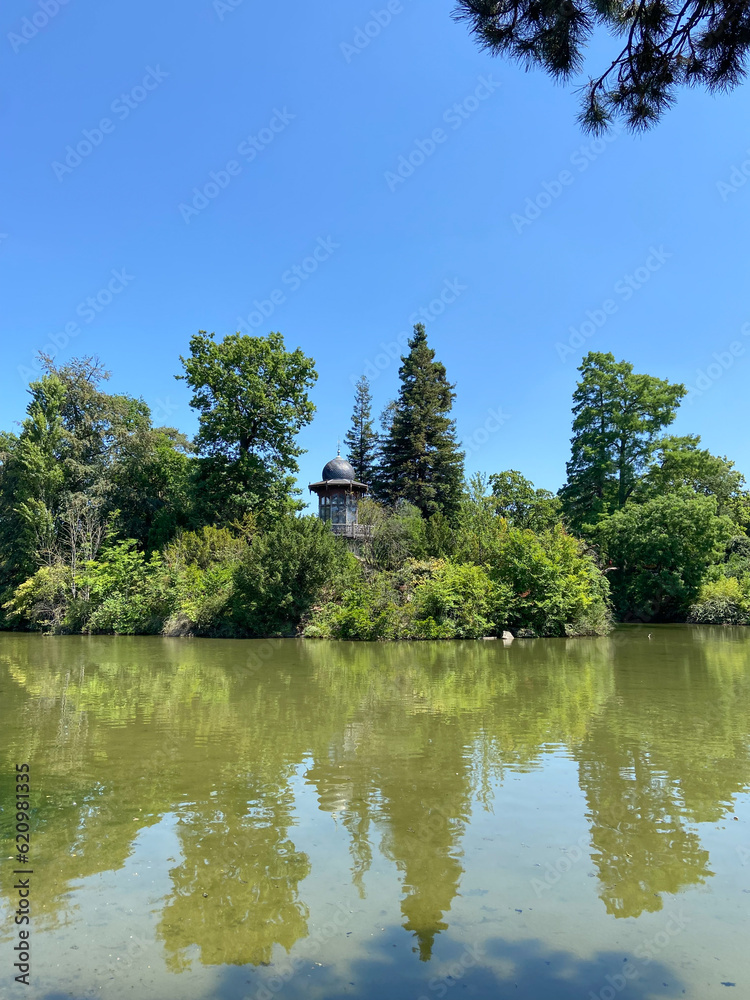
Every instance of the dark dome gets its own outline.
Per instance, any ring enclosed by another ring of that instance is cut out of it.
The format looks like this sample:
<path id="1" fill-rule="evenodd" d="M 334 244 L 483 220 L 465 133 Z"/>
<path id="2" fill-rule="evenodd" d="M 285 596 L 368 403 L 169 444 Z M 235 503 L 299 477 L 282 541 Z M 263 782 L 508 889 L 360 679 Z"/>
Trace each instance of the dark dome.
<path id="1" fill-rule="evenodd" d="M 338 456 L 327 463 L 324 468 L 322 474 L 323 481 L 334 480 L 347 480 L 356 481 L 356 476 L 355 471 L 350 463 L 346 460 Z"/>

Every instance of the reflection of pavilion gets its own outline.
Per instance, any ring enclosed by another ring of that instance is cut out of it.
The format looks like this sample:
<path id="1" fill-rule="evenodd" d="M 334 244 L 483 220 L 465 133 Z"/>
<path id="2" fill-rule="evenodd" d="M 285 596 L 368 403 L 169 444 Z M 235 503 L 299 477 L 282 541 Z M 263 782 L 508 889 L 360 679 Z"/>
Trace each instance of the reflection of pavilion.
<path id="1" fill-rule="evenodd" d="M 370 533 L 369 526 L 358 524 L 358 506 L 360 498 L 367 492 L 368 486 L 356 480 L 356 472 L 349 462 L 338 456 L 328 462 L 323 470 L 321 481 L 309 484 L 309 489 L 317 494 L 319 501 L 319 518 L 330 524 L 334 534 L 350 538 L 368 537 Z"/>

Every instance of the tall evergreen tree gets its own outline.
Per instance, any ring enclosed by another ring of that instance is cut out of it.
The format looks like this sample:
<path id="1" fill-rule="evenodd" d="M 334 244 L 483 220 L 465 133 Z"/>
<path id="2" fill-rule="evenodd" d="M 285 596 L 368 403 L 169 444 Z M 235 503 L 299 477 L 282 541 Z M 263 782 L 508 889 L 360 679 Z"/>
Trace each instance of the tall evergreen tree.
<path id="1" fill-rule="evenodd" d="M 371 412 L 372 398 L 368 379 L 363 374 L 356 383 L 354 407 L 352 415 L 352 425 L 344 438 L 347 449 L 347 458 L 353 467 L 359 481 L 370 484 L 375 480 L 375 467 L 378 451 L 378 435 L 373 429 Z"/>
<path id="2" fill-rule="evenodd" d="M 402 498 L 412 503 L 427 517 L 439 511 L 450 517 L 458 512 L 462 492 L 464 453 L 459 450 L 454 421 L 449 417 L 455 396 L 454 385 L 448 382 L 444 365 L 434 360 L 436 352 L 428 346 L 424 324 L 416 324 L 409 345 L 409 353 L 403 358 L 399 373 L 401 384 L 393 412 L 393 420 L 383 447 L 381 479 L 381 489 L 391 504 Z"/>
<path id="3" fill-rule="evenodd" d="M 593 523 L 623 507 L 631 496 L 659 444 L 659 432 L 673 422 L 680 401 L 686 393 L 685 387 L 644 374 L 634 373 L 632 363 L 617 362 L 612 353 L 588 352 L 578 370 L 583 373 L 573 397 L 573 431 L 571 460 L 567 464 L 567 482 L 560 492 L 565 511 L 573 526 L 579 529 L 586 523 Z"/>

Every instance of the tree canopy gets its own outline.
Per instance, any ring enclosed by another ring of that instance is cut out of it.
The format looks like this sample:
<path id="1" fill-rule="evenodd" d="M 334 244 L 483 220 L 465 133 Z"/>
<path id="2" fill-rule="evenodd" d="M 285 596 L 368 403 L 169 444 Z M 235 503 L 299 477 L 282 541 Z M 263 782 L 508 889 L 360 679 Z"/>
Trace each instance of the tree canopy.
<path id="1" fill-rule="evenodd" d="M 696 597 L 709 566 L 723 557 L 725 544 L 733 534 L 733 525 L 727 516 L 718 516 L 716 499 L 685 490 L 656 497 L 643 504 L 629 504 L 602 522 L 597 530 L 597 538 L 613 569 L 608 575 L 616 610 L 623 618 L 634 617 L 644 620 L 669 619 L 680 614 Z"/>
<path id="2" fill-rule="evenodd" d="M 597 68 L 584 87 L 579 120 L 587 130 L 598 132 L 620 119 L 632 130 L 644 130 L 654 125 L 675 101 L 680 86 L 704 86 L 710 93 L 732 89 L 745 78 L 750 40 L 750 6 L 743 0 L 690 0 L 675 5 L 659 0 L 640 0 L 627 4 L 586 0 L 540 0 L 458 0 L 454 18 L 466 22 L 481 46 L 496 55 L 508 55 L 527 67 L 540 66 L 556 80 L 566 82 L 582 73 L 586 50 L 596 30 L 604 30 L 616 40 L 616 53 L 609 63 Z"/>
<path id="3" fill-rule="evenodd" d="M 275 514 L 293 508 L 294 481 L 291 474 L 298 472 L 297 458 L 304 452 L 296 443 L 296 434 L 311 422 L 315 408 L 307 393 L 318 380 L 314 362 L 299 349 L 287 352 L 281 333 L 272 333 L 262 338 L 232 333 L 218 343 L 213 335 L 201 331 L 190 339 L 190 356 L 181 358 L 185 373 L 174 377 L 187 382 L 194 393 L 189 404 L 199 412 L 199 429 L 195 445 L 205 460 L 198 469 L 198 493 L 203 519 L 225 523 L 263 507 Z"/>
<path id="4" fill-rule="evenodd" d="M 623 507 L 630 497 L 658 445 L 659 433 L 674 420 L 677 407 L 687 391 L 683 385 L 670 383 L 650 375 L 634 373 L 632 364 L 624 361 L 617 362 L 612 353 L 588 352 L 579 369 L 582 375 L 573 396 L 573 432 L 571 458 L 567 465 L 567 483 L 560 492 L 566 515 L 577 529 Z"/>

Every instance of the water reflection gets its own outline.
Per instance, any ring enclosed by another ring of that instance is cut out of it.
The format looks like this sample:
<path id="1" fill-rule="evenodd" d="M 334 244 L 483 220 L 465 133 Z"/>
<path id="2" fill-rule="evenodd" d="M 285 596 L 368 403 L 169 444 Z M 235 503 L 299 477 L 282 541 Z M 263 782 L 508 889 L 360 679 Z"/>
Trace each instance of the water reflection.
<path id="1" fill-rule="evenodd" d="M 401 931 L 422 963 L 432 959 L 437 938 L 448 930 L 465 871 L 465 837 L 474 819 L 493 807 L 493 794 L 511 777 L 539 771 L 547 754 L 563 752 L 578 767 L 603 911 L 621 918 L 661 910 L 665 898 L 712 879 L 711 859 L 695 824 L 724 818 L 750 781 L 748 636 L 740 630 L 664 629 L 650 642 L 639 628 L 608 639 L 551 641 L 363 645 L 286 641 L 265 643 L 261 669 L 255 643 L 4 635 L 0 637 L 3 749 L 2 796 L 7 802 L 14 761 L 30 760 L 36 793 L 33 832 L 39 929 L 62 928 L 76 918 L 76 886 L 88 876 L 124 868 L 138 832 L 172 816 L 180 854 L 154 860 L 168 872 L 170 889 L 158 902 L 158 931 L 170 970 L 179 973 L 198 958 L 201 966 L 267 965 L 277 944 L 287 951 L 308 936 L 313 865 L 301 845 L 296 780 L 313 792 L 319 811 L 334 817 L 348 834 L 348 857 L 338 870 L 364 900 L 375 855 L 393 864 L 401 887 Z M 555 822 L 540 802 L 540 837 Z M 9 899 L 13 875 L 4 868 L 0 888 Z M 513 823 L 512 815 L 494 817 L 498 830 Z M 10 834 L 10 817 L 3 815 L 3 837 Z"/>

